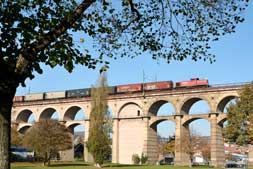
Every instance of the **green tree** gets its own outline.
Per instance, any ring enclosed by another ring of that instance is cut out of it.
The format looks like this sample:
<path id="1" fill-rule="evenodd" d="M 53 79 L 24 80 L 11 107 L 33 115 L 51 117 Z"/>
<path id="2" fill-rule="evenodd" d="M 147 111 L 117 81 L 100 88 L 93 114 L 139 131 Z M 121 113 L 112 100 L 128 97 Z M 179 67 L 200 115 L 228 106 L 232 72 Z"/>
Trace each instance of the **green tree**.
<path id="1" fill-rule="evenodd" d="M 224 129 L 224 136 L 227 142 L 234 143 L 241 145 L 249 144 L 253 144 L 253 83 L 252 83 L 250 84 L 245 85 L 239 93 L 239 98 L 237 99 L 236 100 L 234 104 L 230 104 L 228 108 L 227 109 L 227 124 Z"/>
<path id="2" fill-rule="evenodd" d="M 182 60 L 190 56 L 195 61 L 199 59 L 214 61 L 213 55 L 208 52 L 210 42 L 218 40 L 219 36 L 234 32 L 236 24 L 243 21 L 240 15 L 247 5 L 249 0 L 232 0 L 228 1 L 218 0 L 204 0 L 196 1 L 184 0 L 180 1 L 150 0 L 146 1 L 138 0 L 122 0 L 118 1 L 96 0 L 84 0 L 80 1 L 70 0 L 2 0 L 0 7 L 0 34 L 1 38 L 0 45 L 0 131 L 4 135 L 0 135 L 0 168 L 6 169 L 10 167 L 8 162 L 9 152 L 9 145 L 12 100 L 17 88 L 20 84 L 24 85 L 25 80 L 34 78 L 34 72 L 42 73 L 42 65 L 48 65 L 53 68 L 58 65 L 64 67 L 67 71 L 71 72 L 77 63 L 94 69 L 99 63 L 103 70 L 108 69 L 109 60 L 127 56 L 132 58 L 143 52 L 147 52 L 151 53 L 153 59 L 163 58 L 168 62 L 172 60 Z M 78 35 L 80 40 L 78 44 L 74 35 Z M 92 48 L 89 44 L 93 44 Z"/>
<path id="3" fill-rule="evenodd" d="M 37 157 L 42 157 L 44 160 L 44 165 L 50 165 L 50 161 L 52 157 L 56 155 L 59 151 L 67 150 L 72 148 L 72 137 L 70 132 L 65 126 L 65 125 L 53 120 L 48 119 L 50 120 L 42 120 L 38 122 L 37 122 L 25 133 L 24 140 L 24 144 L 26 148 L 31 149 L 35 151 Z"/>
<path id="4" fill-rule="evenodd" d="M 95 164 L 99 167 L 103 164 L 106 157 L 111 154 L 111 149 L 110 144 L 111 142 L 109 138 L 109 133 L 108 122 L 107 118 L 108 112 L 107 100 L 108 92 L 107 82 L 105 74 L 102 74 L 98 82 L 97 86 L 93 87 L 91 93 L 91 109 L 90 120 L 89 135 L 87 143 L 87 148 L 93 157 Z"/>

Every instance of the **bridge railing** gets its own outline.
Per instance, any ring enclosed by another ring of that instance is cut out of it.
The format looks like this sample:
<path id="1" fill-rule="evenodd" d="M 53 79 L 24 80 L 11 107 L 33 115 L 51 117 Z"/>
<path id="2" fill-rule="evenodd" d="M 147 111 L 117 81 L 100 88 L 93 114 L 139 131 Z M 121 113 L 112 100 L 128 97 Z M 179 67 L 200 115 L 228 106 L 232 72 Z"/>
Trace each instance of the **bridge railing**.
<path id="1" fill-rule="evenodd" d="M 209 86 L 214 87 L 223 87 L 236 86 L 243 86 L 247 84 L 250 84 L 252 82 L 239 82 L 235 83 L 231 83 L 219 84 L 212 84 Z"/>

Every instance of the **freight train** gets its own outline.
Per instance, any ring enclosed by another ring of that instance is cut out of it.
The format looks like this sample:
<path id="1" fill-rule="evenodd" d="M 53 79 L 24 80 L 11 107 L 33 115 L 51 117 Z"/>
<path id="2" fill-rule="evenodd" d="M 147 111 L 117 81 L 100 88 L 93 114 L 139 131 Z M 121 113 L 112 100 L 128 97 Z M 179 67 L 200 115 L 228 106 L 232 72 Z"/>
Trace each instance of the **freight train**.
<path id="1" fill-rule="evenodd" d="M 186 88 L 203 87 L 207 87 L 209 86 L 209 82 L 205 79 L 194 78 L 187 81 L 176 82 L 174 86 L 172 81 L 148 82 L 150 83 L 127 84 L 125 85 L 112 86 L 108 87 L 108 95 L 127 93 L 139 92 L 146 91 L 167 90 Z M 54 99 L 67 98 L 82 97 L 86 97 L 90 96 L 91 92 L 91 88 L 85 88 L 83 89 L 78 89 L 62 91 L 52 92 L 37 93 L 27 94 L 24 96 L 15 96 L 13 100 L 15 102 L 31 101 L 40 100 Z"/>

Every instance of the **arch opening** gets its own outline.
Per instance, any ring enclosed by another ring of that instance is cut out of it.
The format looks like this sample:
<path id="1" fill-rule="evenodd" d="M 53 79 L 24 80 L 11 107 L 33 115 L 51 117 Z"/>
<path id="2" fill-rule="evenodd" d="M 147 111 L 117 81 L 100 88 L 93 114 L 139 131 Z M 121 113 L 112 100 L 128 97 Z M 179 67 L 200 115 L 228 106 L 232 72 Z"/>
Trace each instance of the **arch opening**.
<path id="1" fill-rule="evenodd" d="M 151 145 L 157 147 L 155 151 L 154 149 L 156 156 L 156 160 L 160 161 L 161 159 L 165 159 L 165 157 L 169 157 L 168 161 L 173 162 L 174 157 L 175 153 L 175 138 L 176 126 L 174 121 L 163 119 L 164 120 L 159 120 L 150 125 L 150 136 L 156 139 L 149 143 L 154 145 Z"/>
<path id="2" fill-rule="evenodd" d="M 200 98 L 192 98 L 188 100 L 183 104 L 183 105 L 181 109 L 181 114 L 208 114 L 210 111 L 210 107 L 206 101 Z"/>
<path id="3" fill-rule="evenodd" d="M 35 115 L 34 114 L 31 110 L 25 109 L 26 110 L 22 110 L 18 115 L 16 119 L 16 122 L 21 123 L 34 123 L 35 119 Z"/>
<path id="4" fill-rule="evenodd" d="M 73 155 L 74 159 L 82 161 L 84 160 L 85 144 L 84 145 L 85 133 L 85 125 L 79 123 L 75 123 L 68 126 L 68 128 L 72 134 L 73 144 L 73 148 L 70 150 L 66 150 L 68 151 L 72 151 L 70 152 L 74 154 Z"/>
<path id="5" fill-rule="evenodd" d="M 190 120 L 183 125 L 185 126 L 189 126 L 189 129 L 193 132 L 197 134 L 197 135 L 210 137 L 211 130 L 210 126 L 210 122 L 208 120 L 204 119 L 197 118 L 195 119 Z"/>
<path id="6" fill-rule="evenodd" d="M 84 120 L 86 117 L 86 115 L 84 111 L 78 106 L 73 106 L 69 108 L 68 108 L 64 115 L 63 120 Z"/>
<path id="7" fill-rule="evenodd" d="M 175 123 L 171 121 L 167 120 L 163 121 L 162 121 L 158 123 L 157 122 L 156 128 L 157 136 L 158 140 L 160 138 L 170 139 L 168 138 L 173 137 L 175 136 Z"/>
<path id="8" fill-rule="evenodd" d="M 46 119 L 51 119 L 59 121 L 59 113 L 53 108 L 46 108 L 46 109 L 42 111 L 40 115 L 39 120 Z"/>
<path id="9" fill-rule="evenodd" d="M 23 135 L 26 133 L 31 126 L 29 125 L 25 126 L 24 126 L 18 130 L 19 133 Z"/>
<path id="10" fill-rule="evenodd" d="M 197 118 L 187 121 L 184 125 L 184 127 L 183 136 L 181 140 L 183 145 L 185 149 L 192 154 L 192 159 L 194 164 L 196 161 L 196 163 L 204 165 L 210 161 L 211 161 L 211 144 L 210 146 L 211 140 L 211 129 L 209 120 Z"/>
<path id="11" fill-rule="evenodd" d="M 230 104 L 235 104 L 236 102 L 237 97 L 235 96 L 228 96 L 224 98 L 218 103 L 217 110 L 218 113 L 227 113 L 227 108 L 228 108 Z"/>
<path id="12" fill-rule="evenodd" d="M 149 112 L 151 115 L 158 116 L 166 116 L 175 115 L 175 110 L 172 104 L 169 102 L 165 100 L 162 100 L 158 101 L 152 104 L 150 108 L 149 107 Z"/>

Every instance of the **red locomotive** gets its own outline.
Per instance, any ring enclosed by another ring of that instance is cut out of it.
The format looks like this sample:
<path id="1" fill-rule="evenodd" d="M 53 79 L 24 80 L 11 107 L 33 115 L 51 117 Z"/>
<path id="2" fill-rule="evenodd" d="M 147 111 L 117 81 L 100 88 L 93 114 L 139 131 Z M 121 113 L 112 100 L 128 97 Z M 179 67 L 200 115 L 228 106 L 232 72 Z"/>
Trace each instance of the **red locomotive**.
<path id="1" fill-rule="evenodd" d="M 176 88 L 189 87 L 193 87 L 197 86 L 195 87 L 202 86 L 207 86 L 205 87 L 209 86 L 208 80 L 206 79 L 205 79 L 194 78 L 190 79 L 190 81 L 186 81 L 176 82 Z"/>

